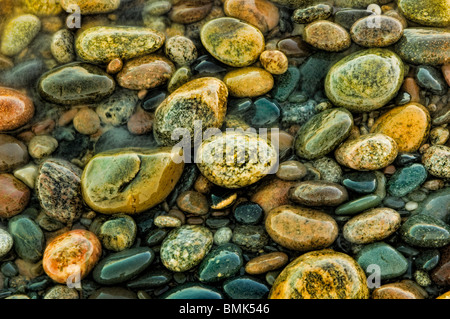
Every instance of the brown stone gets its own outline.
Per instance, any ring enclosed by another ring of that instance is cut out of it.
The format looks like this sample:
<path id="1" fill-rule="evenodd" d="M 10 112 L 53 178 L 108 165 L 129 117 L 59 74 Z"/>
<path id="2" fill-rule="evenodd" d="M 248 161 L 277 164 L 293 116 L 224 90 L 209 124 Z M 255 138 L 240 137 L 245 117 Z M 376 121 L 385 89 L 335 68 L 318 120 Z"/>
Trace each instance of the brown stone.
<path id="1" fill-rule="evenodd" d="M 440 260 L 438 264 L 433 270 L 431 273 L 431 277 L 434 283 L 435 283 L 441 286 L 450 285 L 450 246 L 446 246 L 441 249 L 440 250 L 441 255 Z"/>
<path id="2" fill-rule="evenodd" d="M 100 119 L 96 112 L 89 108 L 83 108 L 76 114 L 73 120 L 74 128 L 80 133 L 86 135 L 90 135 L 95 133 L 99 130 L 100 126 Z"/>
<path id="3" fill-rule="evenodd" d="M 251 197 L 250 201 L 259 204 L 263 209 L 266 215 L 271 209 L 282 205 L 286 205 L 291 203 L 288 195 L 290 189 L 299 183 L 295 181 L 284 181 L 277 178 L 273 178 L 265 183 L 258 187 L 256 191 Z"/>
<path id="4" fill-rule="evenodd" d="M 197 179 L 194 185 L 194 189 L 198 192 L 204 194 L 208 194 L 211 190 L 214 184 L 207 179 L 207 178 L 202 175 L 200 175 Z"/>
<path id="5" fill-rule="evenodd" d="M 372 292 L 372 299 L 426 299 L 427 295 L 426 291 L 414 282 L 410 280 L 405 280 L 395 283 L 391 283 L 383 285 Z"/>
<path id="6" fill-rule="evenodd" d="M 311 55 L 315 50 L 299 36 L 294 36 L 292 37 L 288 37 L 280 40 L 277 44 L 277 49 L 284 53 L 288 57 L 296 58 L 307 57 Z"/>
<path id="7" fill-rule="evenodd" d="M 184 24 L 188 24 L 193 23 L 199 21 L 203 19 L 208 15 L 212 8 L 213 2 L 212 0 L 185 0 L 181 1 L 171 1 L 175 2 L 172 9 L 169 13 L 169 18 L 174 22 Z"/>
<path id="8" fill-rule="evenodd" d="M 286 161 L 280 164 L 278 170 L 276 174 L 277 177 L 283 180 L 299 180 L 306 176 L 307 172 L 307 169 L 305 165 L 298 161 L 290 160 L 291 161 Z"/>
<path id="9" fill-rule="evenodd" d="M 365 47 L 385 47 L 394 44 L 400 39 L 403 34 L 403 27 L 401 22 L 395 18 L 383 15 L 370 15 L 359 20 L 354 23 L 350 31 L 351 37 L 354 42 Z"/>
<path id="10" fill-rule="evenodd" d="M 241 68 L 228 72 L 225 76 L 223 80 L 227 87 L 229 91 L 230 95 L 237 97 L 257 97 L 263 95 L 267 93 L 273 88 L 274 84 L 274 80 L 272 75 L 267 71 L 261 68 L 253 67 L 244 67 L 246 68 Z"/>
<path id="11" fill-rule="evenodd" d="M 337 206 L 348 200 L 348 194 L 346 188 L 338 184 L 332 182 L 324 181 L 315 181 L 304 181 L 299 183 L 296 187 L 291 189 L 289 195 L 291 200 L 297 203 L 302 204 L 308 206 Z"/>
<path id="12" fill-rule="evenodd" d="M 444 64 L 441 68 L 443 74 L 446 81 L 449 87 L 450 85 L 450 64 Z"/>
<path id="13" fill-rule="evenodd" d="M 268 272 L 274 270 L 278 269 L 285 265 L 289 260 L 288 255 L 282 252 L 274 252 L 272 253 L 264 254 L 254 258 L 248 261 L 248 262 L 245 266 L 245 270 L 248 274 L 255 275 L 263 274 Z"/>
<path id="14" fill-rule="evenodd" d="M 406 77 L 403 83 L 402 89 L 409 94 L 411 98 L 410 102 L 416 102 L 416 103 L 420 102 L 420 89 L 418 85 L 413 77 Z"/>
<path id="15" fill-rule="evenodd" d="M 29 160 L 29 158 L 26 145 L 12 136 L 4 134 L 0 134 L 0 172 L 11 172 L 16 169 L 27 164 Z"/>
<path id="16" fill-rule="evenodd" d="M 224 10 L 226 15 L 232 17 L 240 19 L 249 23 L 260 29 L 263 34 L 273 29 L 279 23 L 279 10 L 274 4 L 269 1 L 265 0 L 226 0 L 224 3 Z"/>
<path id="17" fill-rule="evenodd" d="M 338 51 L 342 51 L 348 48 L 351 44 L 351 39 L 349 33 L 344 28 L 337 24 L 326 20 L 319 20 L 309 24 L 304 28 L 303 35 L 303 39 L 308 43 L 314 47 L 322 50 L 335 52 Z"/>
<path id="18" fill-rule="evenodd" d="M 153 126 L 154 114 L 145 111 L 140 107 L 138 107 L 136 111 L 130 118 L 127 123 L 127 127 L 129 132 L 136 135 L 141 135 L 149 133 L 152 130 Z"/>
<path id="19" fill-rule="evenodd" d="M 121 71 L 123 67 L 124 63 L 123 62 L 120 58 L 115 58 L 109 62 L 106 71 L 110 74 L 115 74 Z"/>
<path id="20" fill-rule="evenodd" d="M 10 88 L 0 87 L 0 132 L 6 131 L 10 131 L 18 128 L 24 125 L 30 121 L 34 115 L 35 109 L 32 100 L 25 95 L 20 92 Z"/>
<path id="21" fill-rule="evenodd" d="M 10 218 L 20 213 L 25 209 L 29 202 L 30 198 L 30 191 L 28 187 L 23 183 L 10 174 L 0 174 L 0 218 Z"/>
<path id="22" fill-rule="evenodd" d="M 266 50 L 261 53 L 260 58 L 261 65 L 269 72 L 276 75 L 284 74 L 288 69 L 289 63 L 288 59 L 284 53 L 278 50 Z"/>
<path id="23" fill-rule="evenodd" d="M 186 191 L 181 194 L 177 199 L 177 205 L 182 211 L 193 214 L 198 215 L 204 215 L 208 213 L 209 209 L 209 205 L 206 197 L 202 194 L 198 192 L 192 191 Z"/>

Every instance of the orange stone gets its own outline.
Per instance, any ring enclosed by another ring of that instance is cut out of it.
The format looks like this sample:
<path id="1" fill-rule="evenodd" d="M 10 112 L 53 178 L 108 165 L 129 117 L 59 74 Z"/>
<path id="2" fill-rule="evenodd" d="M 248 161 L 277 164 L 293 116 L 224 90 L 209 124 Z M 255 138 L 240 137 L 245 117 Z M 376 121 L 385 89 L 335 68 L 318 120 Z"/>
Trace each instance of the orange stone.
<path id="1" fill-rule="evenodd" d="M 449 87 L 450 85 L 450 64 L 447 64 L 443 65 L 441 69 L 442 69 L 442 72 L 446 81 Z"/>
<path id="2" fill-rule="evenodd" d="M 20 92 L 10 88 L 0 87 L 0 132 L 14 130 L 24 125 L 30 121 L 34 115 L 35 109 L 32 100 L 25 95 Z"/>
<path id="3" fill-rule="evenodd" d="M 282 252 L 274 252 L 272 253 L 264 254 L 259 256 L 252 259 L 247 263 L 245 267 L 245 271 L 249 274 L 256 275 L 265 273 L 279 268 L 285 265 L 289 261 L 288 255 Z"/>
<path id="4" fill-rule="evenodd" d="M 266 50 L 261 53 L 260 60 L 261 64 L 266 70 L 272 74 L 280 75 L 285 73 L 288 69 L 289 63 L 288 59 L 284 53 L 278 50 Z"/>
<path id="5" fill-rule="evenodd" d="M 414 282 L 410 280 L 405 280 L 395 283 L 391 283 L 383 285 L 372 292 L 372 299 L 426 299 L 427 295 L 426 291 Z"/>
<path id="6" fill-rule="evenodd" d="M 447 292 L 437 297 L 436 299 L 450 299 L 450 291 Z"/>
<path id="7" fill-rule="evenodd" d="M 46 274 L 55 281 L 62 284 L 66 284 L 70 279 L 73 283 L 78 275 L 80 280 L 86 277 L 98 262 L 101 255 L 102 249 L 101 244 L 97 237 L 91 232 L 79 229 L 64 233 L 52 240 L 45 250 L 43 260 L 43 267 Z"/>
<path id="8" fill-rule="evenodd" d="M 420 102 L 420 97 L 419 92 L 420 94 L 420 89 L 414 78 L 410 77 L 406 77 L 404 81 L 402 89 L 406 92 L 411 96 L 411 98 L 410 102 Z"/>
<path id="9" fill-rule="evenodd" d="M 371 129 L 371 133 L 382 133 L 394 139 L 397 143 L 399 152 L 416 152 L 426 140 L 430 131 L 431 123 L 430 115 L 427 109 L 423 106 L 417 103 L 408 103 L 406 105 L 394 108 L 377 119 Z"/>
<path id="10" fill-rule="evenodd" d="M 10 218 L 20 213 L 25 209 L 29 202 L 30 198 L 30 191 L 28 187 L 23 183 L 10 174 L 0 174 L 0 218 Z"/>
<path id="11" fill-rule="evenodd" d="M 279 10 L 274 4 L 266 0 L 226 0 L 224 3 L 224 10 L 226 15 L 232 17 L 240 19 L 258 28 L 261 32 L 265 33 L 271 30 L 278 25 L 279 19 Z"/>
<path id="12" fill-rule="evenodd" d="M 300 182 L 294 181 L 285 181 L 277 178 L 273 178 L 260 186 L 252 196 L 250 200 L 251 201 L 261 206 L 266 215 L 271 209 L 283 205 L 285 205 L 292 203 L 289 199 L 289 191 L 292 187 L 296 186 Z"/>
<path id="13" fill-rule="evenodd" d="M 260 96 L 269 92 L 273 88 L 274 82 L 273 76 L 270 73 L 263 69 L 255 67 L 245 67 L 228 72 L 225 76 L 223 80 L 227 87 L 231 95 L 237 97 L 255 97 Z"/>
<path id="14" fill-rule="evenodd" d="M 95 111 L 89 108 L 83 108 L 76 114 L 73 120 L 74 128 L 80 133 L 86 135 L 90 135 L 96 133 L 99 129 L 101 125 L 99 117 Z"/>

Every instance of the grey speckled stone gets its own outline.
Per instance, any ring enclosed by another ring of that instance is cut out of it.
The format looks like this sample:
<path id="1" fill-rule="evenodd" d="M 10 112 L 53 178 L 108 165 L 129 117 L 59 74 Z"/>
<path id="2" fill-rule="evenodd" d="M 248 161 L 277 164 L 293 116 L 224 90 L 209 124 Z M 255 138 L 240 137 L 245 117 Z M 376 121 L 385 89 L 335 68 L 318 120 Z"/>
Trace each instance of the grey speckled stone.
<path id="1" fill-rule="evenodd" d="M 12 237 L 7 231 L 0 228 L 0 258 L 4 256 L 10 251 L 13 246 L 13 239 Z"/>

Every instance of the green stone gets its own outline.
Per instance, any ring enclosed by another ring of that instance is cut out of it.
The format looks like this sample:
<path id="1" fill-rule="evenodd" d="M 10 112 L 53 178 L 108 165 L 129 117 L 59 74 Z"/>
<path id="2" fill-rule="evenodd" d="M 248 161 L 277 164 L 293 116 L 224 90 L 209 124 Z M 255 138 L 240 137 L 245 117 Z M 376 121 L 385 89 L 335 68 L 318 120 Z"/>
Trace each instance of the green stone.
<path id="1" fill-rule="evenodd" d="M 390 179 L 388 183 L 388 191 L 390 195 L 397 197 L 402 197 L 408 194 L 417 188 L 423 183 L 424 183 L 427 177 L 427 171 L 423 165 L 419 164 L 413 164 L 411 165 L 400 169 L 395 172 Z"/>
<path id="2" fill-rule="evenodd" d="M 377 180 L 375 174 L 372 172 L 353 172 L 348 174 L 344 175 L 342 183 L 346 188 L 352 191 L 362 194 L 368 194 L 372 193 L 376 190 L 377 186 Z"/>
<path id="3" fill-rule="evenodd" d="M 229 243 L 229 244 L 220 245 L 209 253 L 205 258 L 201 264 L 198 271 L 199 281 L 208 283 L 216 282 L 233 276 L 238 273 L 243 264 L 242 251 L 239 247 L 234 244 Z"/>
<path id="4" fill-rule="evenodd" d="M 235 278 L 227 280 L 223 285 L 223 289 L 227 297 L 231 299 L 266 299 L 269 292 L 269 288 L 261 281 L 255 278 L 248 276 L 243 276 L 241 277 Z"/>
<path id="5" fill-rule="evenodd" d="M 134 242 L 136 236 L 137 230 L 137 226 L 133 218 L 127 215 L 122 214 L 118 214 L 103 223 L 96 234 L 101 241 L 104 248 L 114 251 L 121 251 L 130 248 Z"/>
<path id="6" fill-rule="evenodd" d="M 407 19 L 415 22 L 419 24 L 427 26 L 442 27 L 446 27 L 450 26 L 450 3 L 446 0 L 424 0 L 420 1 L 414 0 L 398 0 L 398 7 L 400 11 Z"/>
<path id="7" fill-rule="evenodd" d="M 395 249 L 386 243 L 379 242 L 364 246 L 364 248 L 356 255 L 356 260 L 361 267 L 366 271 L 367 275 L 369 275 L 374 271 L 368 268 L 371 265 L 376 265 L 380 267 L 380 272 L 381 280 L 390 279 L 398 277 L 405 273 L 408 267 L 408 263 L 405 257 Z"/>
<path id="8" fill-rule="evenodd" d="M 203 226 L 191 225 L 185 225 L 170 232 L 162 244 L 160 252 L 160 257 L 164 266 L 170 270 L 176 272 L 184 272 L 198 265 L 208 253 L 213 243 L 213 235 L 209 229 Z"/>
<path id="9" fill-rule="evenodd" d="M 197 283 L 188 283 L 177 287 L 170 290 L 161 297 L 161 299 L 224 299 L 224 297 L 220 291 L 215 288 L 201 284 Z"/>
<path id="10" fill-rule="evenodd" d="M 353 118 L 350 112 L 343 108 L 334 109 L 326 110 L 314 116 L 305 124 L 301 127 L 297 134 L 294 144 L 297 155 L 302 158 L 310 159 L 317 159 L 331 152 L 349 136 L 353 123 Z"/>
<path id="11" fill-rule="evenodd" d="M 360 19 L 375 14 L 371 11 L 358 9 L 348 9 L 346 10 L 341 10 L 336 12 L 334 16 L 334 22 L 342 26 L 348 30 L 352 27 L 354 23 Z"/>
<path id="12" fill-rule="evenodd" d="M 444 95 L 447 91 L 448 86 L 441 72 L 437 70 L 431 66 L 422 66 L 417 67 L 415 75 L 416 80 L 418 85 L 426 90 L 438 95 Z"/>
<path id="13" fill-rule="evenodd" d="M 374 193 L 374 195 L 377 195 L 382 201 L 386 196 L 386 188 L 387 180 L 385 175 L 380 171 L 376 171 L 374 172 L 377 180 L 377 187 Z"/>
<path id="14" fill-rule="evenodd" d="M 435 249 L 431 250 L 427 250 L 422 252 L 415 258 L 414 262 L 416 267 L 419 269 L 427 271 L 431 271 L 432 269 L 436 267 L 440 259 L 440 255 L 439 250 Z"/>
<path id="15" fill-rule="evenodd" d="M 275 77 L 275 83 L 274 88 L 271 93 L 272 93 L 273 98 L 281 102 L 286 101 L 298 85 L 300 77 L 300 73 L 298 68 L 290 66 L 286 72 L 281 75 Z"/>
<path id="16" fill-rule="evenodd" d="M 157 229 L 155 229 L 149 232 L 145 238 L 145 241 L 146 245 L 151 246 L 149 247 L 155 246 L 161 243 L 164 239 L 168 233 L 168 230 L 159 228 Z"/>
<path id="17" fill-rule="evenodd" d="M 135 279 L 127 283 L 127 288 L 132 289 L 148 289 L 160 287 L 165 285 L 169 283 L 172 279 L 172 274 L 165 270 L 155 270 L 142 275 Z"/>
<path id="18" fill-rule="evenodd" d="M 390 0 L 334 0 L 335 5 L 336 7 L 345 8 L 367 8 L 367 6 L 371 4 L 375 4 L 382 5 L 391 2 Z"/>
<path id="19" fill-rule="evenodd" d="M 316 20 L 324 20 L 331 16 L 333 10 L 331 6 L 326 4 L 320 4 L 306 8 L 302 8 L 295 10 L 292 16 L 292 20 L 296 23 L 303 24 L 312 22 Z"/>
<path id="20" fill-rule="evenodd" d="M 139 274 L 150 266 L 156 256 L 153 250 L 147 247 L 138 247 L 111 254 L 100 261 L 93 271 L 93 277 L 96 282 L 105 285 L 111 285 L 125 282 Z"/>
<path id="21" fill-rule="evenodd" d="M 373 195 L 367 195 L 356 199 L 341 205 L 336 208 L 335 213 L 337 215 L 354 215 L 365 210 L 378 206 L 382 201 L 380 197 L 372 194 Z"/>
<path id="22" fill-rule="evenodd" d="M 418 214 L 409 218 L 400 228 L 400 233 L 404 241 L 409 244 L 416 247 L 433 248 L 437 248 L 445 246 L 450 243 L 450 226 L 440 220 L 425 214 Z"/>
<path id="23" fill-rule="evenodd" d="M 41 228 L 30 218 L 19 215 L 10 219 L 8 225 L 8 231 L 11 235 L 13 237 L 14 247 L 17 254 L 20 258 L 32 262 L 36 262 L 42 258 L 45 246 L 45 238 Z"/>
<path id="24" fill-rule="evenodd" d="M 0 53 L 7 56 L 12 56 L 16 55 L 26 48 L 36 36 L 39 32 L 41 28 L 41 22 L 38 17 L 31 14 L 24 14 L 26 15 L 21 15 L 12 19 L 4 26 L 3 31 L 1 38 Z"/>
<path id="25" fill-rule="evenodd" d="M 450 222 L 450 187 L 449 187 L 436 191 L 430 194 L 427 199 L 420 203 L 418 210 L 420 213 L 431 216 L 440 220 L 447 223 Z"/>
<path id="26" fill-rule="evenodd" d="M 259 226 L 247 225 L 239 225 L 235 227 L 233 233 L 232 242 L 239 246 L 244 250 L 247 250 L 252 252 L 256 252 L 263 248 L 267 244 L 269 239 L 264 227 Z"/>

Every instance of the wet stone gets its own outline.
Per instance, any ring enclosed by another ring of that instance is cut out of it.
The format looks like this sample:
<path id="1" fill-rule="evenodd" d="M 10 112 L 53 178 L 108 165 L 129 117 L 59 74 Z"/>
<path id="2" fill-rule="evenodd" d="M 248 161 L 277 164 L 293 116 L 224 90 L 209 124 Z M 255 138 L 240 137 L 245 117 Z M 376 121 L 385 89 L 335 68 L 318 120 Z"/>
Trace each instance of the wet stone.
<path id="1" fill-rule="evenodd" d="M 125 124 L 133 114 L 136 108 L 138 101 L 137 94 L 133 91 L 119 88 L 110 96 L 102 100 L 97 106 L 95 110 L 100 119 L 103 124 L 110 124 L 114 126 L 119 126 Z"/>
<path id="2" fill-rule="evenodd" d="M 277 101 L 283 102 L 287 100 L 290 94 L 294 91 L 298 84 L 300 77 L 300 73 L 298 68 L 292 67 L 288 67 L 287 71 L 281 75 L 277 77 L 276 76 L 274 90 L 272 91 L 272 95 Z"/>
<path id="3" fill-rule="evenodd" d="M 285 253 L 281 252 L 274 252 L 272 253 L 264 254 L 249 260 L 245 266 L 245 270 L 248 274 L 255 275 L 263 274 L 273 270 L 278 269 L 284 266 L 288 262 L 289 258 Z"/>
<path id="4" fill-rule="evenodd" d="M 373 208 L 379 205 L 382 201 L 381 197 L 377 195 L 371 194 L 372 195 L 367 195 L 353 200 L 343 204 L 337 207 L 335 211 L 335 215 L 354 215 L 358 213 L 362 212 L 368 209 Z"/>
<path id="5" fill-rule="evenodd" d="M 439 71 L 433 67 L 422 65 L 418 67 L 417 66 L 415 75 L 416 81 L 419 86 L 435 94 L 439 95 L 443 95 L 447 92 L 448 86 L 445 81 L 445 80 Z"/>
<path id="6" fill-rule="evenodd" d="M 390 179 L 388 183 L 388 192 L 393 196 L 402 197 L 408 194 L 419 187 L 426 179 L 428 174 L 424 166 L 420 164 L 413 164 L 397 171 Z"/>
<path id="7" fill-rule="evenodd" d="M 10 88 L 0 87 L 0 132 L 14 130 L 22 126 L 30 121 L 33 117 L 35 113 L 35 108 L 32 100 L 27 96 L 20 92 Z"/>
<path id="8" fill-rule="evenodd" d="M 223 80 L 227 87 L 231 95 L 237 97 L 255 97 L 263 95 L 269 92 L 273 88 L 274 82 L 273 77 L 270 73 L 263 69 L 254 67 L 247 67 L 231 71 L 226 74 Z"/>
<path id="9" fill-rule="evenodd" d="M 325 20 L 321 20 L 310 23 L 306 26 L 303 32 L 303 39 L 308 43 L 314 47 L 322 50 L 334 52 L 338 51 L 342 51 L 350 47 L 351 43 L 351 39 L 349 34 L 344 28 L 339 25 L 329 21 Z"/>
<path id="10" fill-rule="evenodd" d="M 137 277 L 137 278 L 130 280 L 127 284 L 127 288 L 132 289 L 149 289 L 164 286 L 169 283 L 172 279 L 172 274 L 165 270 L 153 270 L 146 273 Z"/>
<path id="11" fill-rule="evenodd" d="M 298 9 L 293 12 L 292 19 L 295 23 L 303 24 L 310 23 L 317 20 L 325 20 L 331 16 L 332 12 L 332 7 L 327 4 L 318 4 L 318 5 L 301 9 Z"/>
<path id="12" fill-rule="evenodd" d="M 324 181 L 304 181 L 299 183 L 296 187 L 291 189 L 289 196 L 292 201 L 306 206 L 337 206 L 348 200 L 348 194 L 346 188 L 338 184 L 330 182 Z"/>
<path id="13" fill-rule="evenodd" d="M 410 280 L 404 280 L 400 282 L 386 284 L 376 289 L 372 293 L 372 299 L 426 299 L 427 295 L 426 291 L 414 282 Z"/>
<path id="14" fill-rule="evenodd" d="M 265 70 L 274 75 L 279 75 L 283 74 L 288 71 L 289 63 L 288 59 L 284 53 L 278 50 L 266 50 L 261 53 L 260 57 L 260 61 Z"/>
<path id="15" fill-rule="evenodd" d="M 230 279 L 226 281 L 223 285 L 223 289 L 227 297 L 231 299 L 266 299 L 269 292 L 269 288 L 261 281 L 255 278 L 248 276 L 241 276 L 241 277 Z"/>
<path id="16" fill-rule="evenodd" d="M 446 179 L 450 179 L 450 147 L 445 146 L 441 145 L 437 145 L 429 147 L 425 153 L 422 158 L 422 162 L 425 167 L 429 173 L 437 177 Z"/>
<path id="17" fill-rule="evenodd" d="M 54 137 L 47 135 L 38 135 L 33 137 L 30 141 L 28 145 L 28 150 L 31 157 L 35 159 L 41 159 L 49 156 L 57 149 L 58 145 L 58 141 Z"/>
<path id="18" fill-rule="evenodd" d="M 109 219 L 102 223 L 97 232 L 94 232 L 102 243 L 103 247 L 109 250 L 118 252 L 130 248 L 133 244 L 135 240 L 137 231 L 137 227 L 134 219 L 127 215 L 122 214 L 118 214 L 113 216 Z"/>
<path id="19" fill-rule="evenodd" d="M 177 204 L 179 208 L 183 211 L 187 213 L 198 215 L 206 215 L 209 211 L 209 205 L 207 199 L 203 194 L 193 191 L 186 191 L 179 195 L 177 199 Z"/>
<path id="20" fill-rule="evenodd" d="M 262 226 L 244 225 L 237 225 L 233 231 L 232 242 L 237 245 L 245 251 L 256 252 L 263 248 L 267 244 L 269 239 L 267 234 Z"/>
<path id="21" fill-rule="evenodd" d="M 60 0 L 62 8 L 69 12 L 70 8 L 74 5 L 78 5 L 80 9 L 80 14 L 91 14 L 108 13 L 118 9 L 120 4 L 120 0 L 96 0 L 92 1 L 88 0 Z"/>
<path id="22" fill-rule="evenodd" d="M 392 17 L 381 15 L 372 15 L 361 19 L 354 23 L 350 31 L 351 37 L 354 42 L 365 47 L 384 47 L 389 46 L 397 42 L 403 34 L 403 27 L 400 21 Z M 372 27 L 376 24 L 376 28 Z"/>
<path id="23" fill-rule="evenodd" d="M 338 163 L 333 159 L 329 157 L 323 157 L 316 160 L 312 163 L 315 169 L 317 169 L 319 172 L 322 180 L 334 183 L 340 183 L 342 179 L 343 173 L 342 169 Z"/>
<path id="24" fill-rule="evenodd" d="M 263 97 L 257 99 L 253 104 L 254 107 L 249 111 L 247 115 L 248 121 L 251 126 L 255 128 L 268 128 L 272 127 L 277 124 L 280 118 L 281 114 L 281 110 L 279 105 L 276 101 Z"/>
<path id="25" fill-rule="evenodd" d="M 236 221 L 241 224 L 248 225 L 256 225 L 260 223 L 263 218 L 264 214 L 261 206 L 255 203 L 249 202 L 244 202 L 239 204 L 234 208 L 233 215 Z"/>
<path id="26" fill-rule="evenodd" d="M 426 250 L 420 253 L 414 261 L 416 267 L 419 269 L 427 271 L 431 271 L 432 269 L 436 267 L 440 259 L 440 255 L 439 250 L 435 249 L 431 250 Z"/>
<path id="27" fill-rule="evenodd" d="M 31 194 L 30 189 L 23 183 L 12 175 L 7 173 L 2 173 L 4 174 L 0 174 L 0 218 L 10 218 L 19 214 L 26 208 L 30 200 Z"/>
<path id="28" fill-rule="evenodd" d="M 375 174 L 371 172 L 354 172 L 343 175 L 342 184 L 348 189 L 355 192 L 362 194 L 369 194 L 374 192 L 377 187 L 377 182 Z"/>
<path id="29" fill-rule="evenodd" d="M 0 258 L 1 258 L 9 253 L 13 246 L 13 239 L 12 235 L 5 230 L 1 228 L 0 229 Z M 6 263 L 2 265 L 1 270 L 3 274 L 5 274 L 7 265 Z"/>
<path id="30" fill-rule="evenodd" d="M 172 9 L 169 13 L 169 17 L 173 22 L 185 24 L 193 23 L 201 20 L 205 18 L 211 10 L 213 2 L 212 0 L 189 0 L 185 1 L 177 1 L 173 4 Z"/>
<path id="31" fill-rule="evenodd" d="M 199 266 L 198 274 L 200 282 L 210 283 L 220 281 L 227 278 L 232 277 L 237 274 L 243 263 L 242 250 L 234 244 L 229 243 L 227 244 L 221 245 L 214 249 L 208 254 Z"/>
<path id="32" fill-rule="evenodd" d="M 433 248 L 438 248 L 450 244 L 450 227 L 444 222 L 428 215 L 422 214 L 418 214 L 411 217 L 404 223 L 400 229 L 400 233 L 404 241 L 409 244 L 416 247 Z"/>
<path id="33" fill-rule="evenodd" d="M 11 172 L 20 167 L 24 166 L 29 162 L 29 158 L 26 145 L 22 142 L 12 136 L 4 134 L 0 134 L 0 172 L 4 173 L 7 172 Z"/>
<path id="34" fill-rule="evenodd" d="M 36 36 L 39 32 L 41 28 L 41 22 L 39 18 L 31 14 L 26 14 L 24 15 L 20 15 L 8 21 L 6 25 L 4 26 L 1 38 L 2 42 L 0 48 L 0 53 L 7 56 L 15 56 L 28 46 L 31 42 Z"/>
<path id="35" fill-rule="evenodd" d="M 8 231 L 13 238 L 14 248 L 18 256 L 22 259 L 32 262 L 36 262 L 42 258 L 44 251 L 44 234 L 38 225 L 29 217 L 19 215 L 12 218 L 8 224 Z"/>
<path id="36" fill-rule="evenodd" d="M 424 201 L 420 203 L 419 210 L 420 213 L 434 217 L 443 221 L 447 223 L 450 221 L 450 188 L 447 187 L 436 191 L 430 194 Z"/>
<path id="37" fill-rule="evenodd" d="M 299 180 L 303 178 L 307 173 L 307 169 L 305 165 L 298 161 L 292 161 L 286 161 L 280 164 L 279 168 L 276 174 L 278 178 L 285 180 Z"/>
<path id="38" fill-rule="evenodd" d="M 344 27 L 345 29 L 350 30 L 356 21 L 365 17 L 373 15 L 373 12 L 369 11 L 370 10 L 352 9 L 343 9 L 345 10 L 340 10 L 335 13 L 334 18 L 334 22 Z"/>
<path id="39" fill-rule="evenodd" d="M 203 284 L 197 283 L 187 283 L 176 287 L 168 291 L 168 292 L 161 296 L 161 299 L 184 299 L 182 300 L 191 299 L 224 299 L 223 295 L 218 289 Z"/>
<path id="40" fill-rule="evenodd" d="M 418 23 L 422 25 L 428 26 L 441 27 L 446 27 L 450 26 L 450 12 L 448 8 L 448 3 L 444 1 L 440 0 L 429 0 L 421 2 L 417 2 L 412 0 L 400 0 L 398 4 L 399 9 L 407 19 Z"/>
<path id="41" fill-rule="evenodd" d="M 301 58 L 310 56 L 314 52 L 314 48 L 307 43 L 307 42 L 303 40 L 301 36 L 292 36 L 284 38 L 277 42 L 276 48 L 285 54 L 289 58 Z"/>

